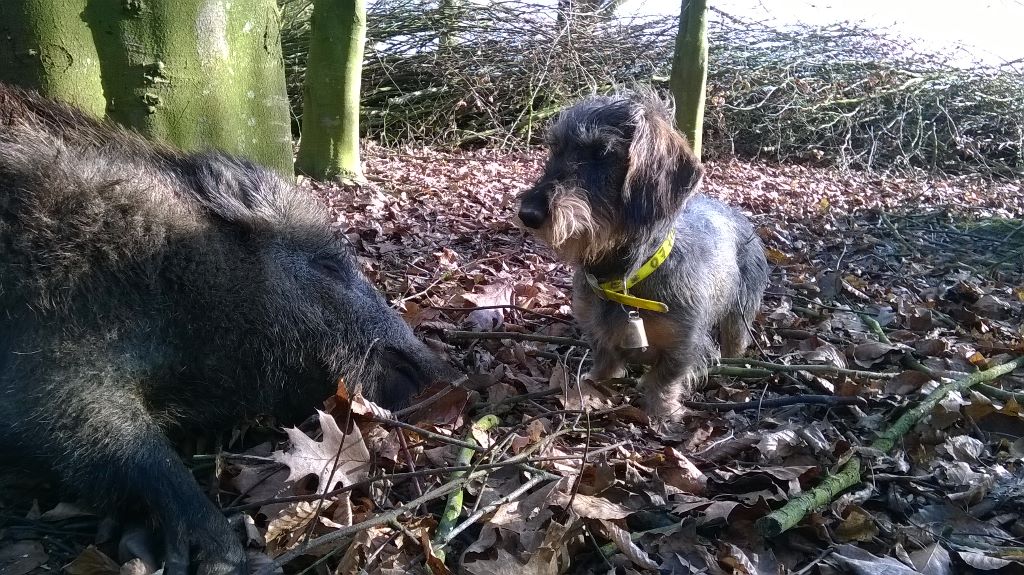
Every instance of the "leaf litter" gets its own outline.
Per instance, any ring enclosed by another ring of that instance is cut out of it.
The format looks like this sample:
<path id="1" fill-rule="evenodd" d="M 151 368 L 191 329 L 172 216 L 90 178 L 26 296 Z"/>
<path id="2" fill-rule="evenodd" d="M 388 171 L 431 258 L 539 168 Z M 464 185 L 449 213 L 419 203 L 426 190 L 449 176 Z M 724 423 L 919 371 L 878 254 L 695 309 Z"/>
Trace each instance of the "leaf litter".
<path id="1" fill-rule="evenodd" d="M 302 181 L 325 202 L 371 277 L 420 336 L 471 374 L 455 385 L 440 384 L 419 394 L 412 409 L 389 414 L 358 396 L 338 393 L 304 424 L 283 434 L 237 433 L 200 477 L 228 513 L 242 513 L 255 566 L 267 573 L 313 570 L 340 573 L 564 573 L 1024 573 L 1024 420 L 1017 397 L 987 387 L 949 395 L 887 454 L 869 448 L 877 434 L 941 383 L 1024 354 L 1024 190 L 1019 182 L 992 182 L 962 177 L 885 177 L 802 166 L 733 161 L 709 164 L 705 191 L 742 208 L 754 221 L 771 263 L 771 283 L 755 326 L 756 343 L 745 360 L 715 366 L 682 424 L 656 433 L 636 404 L 636 378 L 599 382 L 580 380 L 590 357 L 572 320 L 570 270 L 514 222 L 515 197 L 541 173 L 542 152 L 446 151 L 426 148 L 388 149 L 369 145 L 364 153 L 370 185 L 353 189 Z M 64 556 L 75 573 L 114 571 L 116 564 L 79 534 L 57 554 L 36 544 L 49 527 L 83 519 L 78 514 L 42 516 L 37 505 L 0 531 L 0 555 L 18 573 Z M 754 522 L 812 487 L 852 457 L 865 461 L 866 480 L 805 517 L 794 529 L 766 540 Z M 1024 376 L 1019 370 L 992 385 L 1020 391 Z M 822 404 L 785 403 L 785 398 L 828 396 Z M 485 431 L 472 425 L 488 414 L 500 422 Z M 726 401 L 742 407 L 717 410 Z M 860 398 L 843 404 L 828 399 Z"/>

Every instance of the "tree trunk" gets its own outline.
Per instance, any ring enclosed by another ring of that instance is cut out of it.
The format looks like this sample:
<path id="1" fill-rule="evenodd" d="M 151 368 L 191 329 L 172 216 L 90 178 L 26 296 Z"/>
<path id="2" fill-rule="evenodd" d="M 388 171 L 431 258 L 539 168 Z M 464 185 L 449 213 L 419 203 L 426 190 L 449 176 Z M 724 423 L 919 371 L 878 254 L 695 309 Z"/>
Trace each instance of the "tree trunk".
<path id="1" fill-rule="evenodd" d="M 188 150 L 215 148 L 238 154 L 276 170 L 288 178 L 293 174 L 289 111 L 280 41 L 280 22 L 275 0 L 75 0 L 69 3 L 89 4 L 78 16 L 86 21 L 102 68 L 102 93 L 106 96 L 108 117 L 152 137 Z M 70 0 L 32 0 L 24 3 L 68 4 Z"/>
<path id="2" fill-rule="evenodd" d="M 706 90 L 708 49 L 707 44 L 707 0 L 682 0 L 679 28 L 676 39 L 670 83 L 671 90 L 676 102 L 676 119 L 678 127 L 690 142 L 697 157 L 701 156 L 703 120 Z"/>
<path id="3" fill-rule="evenodd" d="M 102 117 L 105 112 L 105 101 L 100 79 L 100 64 L 91 33 L 81 16 L 88 0 L 0 0 L 0 81 L 33 89 L 53 98 L 67 102 L 91 114 Z"/>
<path id="4" fill-rule="evenodd" d="M 362 180 L 359 155 L 359 119 L 360 87 L 366 28 L 365 0 L 316 0 L 311 19 L 311 37 L 304 88 L 301 138 L 296 167 L 299 172 L 314 178 L 357 182 Z"/>
<path id="5" fill-rule="evenodd" d="M 439 0 L 438 9 L 439 18 L 441 27 L 439 31 L 439 47 L 445 49 L 451 49 L 454 45 L 455 29 L 461 19 L 463 7 L 462 0 Z"/>

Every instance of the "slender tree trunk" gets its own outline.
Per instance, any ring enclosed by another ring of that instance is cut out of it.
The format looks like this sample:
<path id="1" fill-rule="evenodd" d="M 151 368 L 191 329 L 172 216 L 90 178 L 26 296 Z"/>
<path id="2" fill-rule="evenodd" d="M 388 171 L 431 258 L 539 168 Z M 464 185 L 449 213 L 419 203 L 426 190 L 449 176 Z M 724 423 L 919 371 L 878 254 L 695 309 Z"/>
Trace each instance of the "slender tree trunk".
<path id="1" fill-rule="evenodd" d="M 44 94 L 71 104 L 89 113 L 103 117 L 105 110 L 105 101 L 100 79 L 100 64 L 91 33 L 81 16 L 88 0 L 0 0 L 0 81 L 37 90 Z"/>
<path id="2" fill-rule="evenodd" d="M 676 103 L 676 119 L 678 127 L 690 142 L 697 157 L 701 156 L 703 121 L 706 91 L 708 48 L 707 43 L 707 0 L 682 0 L 679 29 L 676 39 L 670 84 Z"/>
<path id="3" fill-rule="evenodd" d="M 153 137 L 189 150 L 216 148 L 247 157 L 289 177 L 293 175 L 289 111 L 281 50 L 279 13 L 275 0 L 73 0 L 88 5 L 77 17 L 88 25 L 102 69 L 102 88 L 107 101 L 107 117 Z M 30 0 L 52 4 L 66 3 L 70 0 Z"/>
<path id="4" fill-rule="evenodd" d="M 360 87 L 366 28 L 365 0 L 315 0 L 311 21 L 311 38 L 304 86 L 301 140 L 296 163 L 298 172 L 320 179 L 335 179 L 343 181 L 362 181 L 359 154 L 359 119 Z"/>
<path id="5" fill-rule="evenodd" d="M 454 31 L 461 18 L 461 14 L 463 9 L 462 0 L 439 0 L 438 9 L 441 22 L 441 28 L 439 32 L 439 44 L 441 48 L 450 49 L 454 46 Z"/>

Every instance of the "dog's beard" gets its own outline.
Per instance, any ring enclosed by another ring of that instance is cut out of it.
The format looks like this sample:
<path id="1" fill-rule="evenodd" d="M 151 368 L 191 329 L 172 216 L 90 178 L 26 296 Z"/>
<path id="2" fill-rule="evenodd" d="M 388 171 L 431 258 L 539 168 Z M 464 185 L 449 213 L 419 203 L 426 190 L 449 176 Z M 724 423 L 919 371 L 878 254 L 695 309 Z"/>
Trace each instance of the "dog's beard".
<path id="1" fill-rule="evenodd" d="M 560 258 L 567 262 L 582 265 L 596 260 L 613 246 L 613 236 L 610 223 L 595 213 L 582 191 L 576 188 L 556 188 L 552 195 L 549 206 L 549 217 L 536 232 L 541 239 L 548 243 Z"/>

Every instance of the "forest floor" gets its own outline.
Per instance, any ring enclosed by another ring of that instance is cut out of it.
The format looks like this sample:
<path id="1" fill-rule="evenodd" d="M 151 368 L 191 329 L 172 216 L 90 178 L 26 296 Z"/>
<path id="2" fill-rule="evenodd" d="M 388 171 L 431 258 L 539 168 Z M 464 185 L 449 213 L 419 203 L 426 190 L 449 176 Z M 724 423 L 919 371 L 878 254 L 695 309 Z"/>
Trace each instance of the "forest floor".
<path id="1" fill-rule="evenodd" d="M 226 442 L 214 491 L 224 507 L 245 512 L 257 563 L 273 556 L 286 572 L 389 573 L 418 572 L 522 575 L 563 573 L 868 574 L 1024 573 L 1024 414 L 1016 399 L 988 388 L 949 392 L 886 453 L 871 445 L 883 430 L 941 385 L 1024 354 L 1024 186 L 1018 182 L 993 183 L 965 177 L 898 177 L 742 161 L 707 164 L 705 192 L 742 208 L 754 221 L 771 263 L 771 283 L 755 326 L 756 343 L 747 360 L 711 374 L 680 426 L 655 432 L 638 406 L 635 380 L 581 381 L 589 356 L 569 313 L 570 270 L 514 223 L 515 196 L 540 174 L 543 152 L 447 151 L 369 147 L 364 151 L 369 186 L 349 188 L 302 182 L 326 202 L 374 280 L 419 334 L 471 374 L 459 387 L 427 390 L 412 408 L 389 417 L 358 396 L 328 398 L 323 415 L 270 443 Z M 94 548 L 81 552 L 96 532 L 68 527 L 82 514 L 70 506 L 34 508 L 6 529 L 18 543 L 0 545 L 0 574 L 19 575 L 62 564 L 46 554 L 74 556 L 69 573 L 117 573 L 119 566 Z M 860 460 L 864 479 L 775 538 L 765 538 L 755 522 L 853 460 Z M 1024 390 L 1023 368 L 989 383 L 1002 389 Z M 210 459 L 196 458 L 196 476 L 209 485 Z M 314 480 L 286 481 L 307 466 Z"/>

